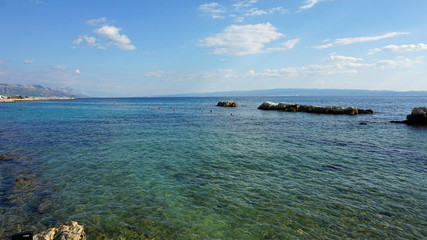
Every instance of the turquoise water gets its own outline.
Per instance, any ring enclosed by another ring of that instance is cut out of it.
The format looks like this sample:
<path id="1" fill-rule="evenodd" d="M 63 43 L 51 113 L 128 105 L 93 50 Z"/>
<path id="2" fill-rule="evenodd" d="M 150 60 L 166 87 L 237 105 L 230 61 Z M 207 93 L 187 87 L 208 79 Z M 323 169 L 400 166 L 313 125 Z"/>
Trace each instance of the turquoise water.
<path id="1" fill-rule="evenodd" d="M 214 107 L 217 102 L 229 98 L 154 98 L 80 99 L 73 101 L 49 101 L 0 104 L 0 238 L 4 239 L 14 232 L 29 230 L 37 232 L 73 219 L 84 225 L 89 239 L 350 239 L 427 239 L 426 181 L 427 163 L 427 129 L 385 122 L 392 120 L 404 120 L 413 107 L 426 106 L 427 97 L 240 97 L 232 99 L 240 103 L 237 108 Z M 343 116 L 256 110 L 266 100 L 278 102 L 283 101 L 302 104 L 350 106 L 373 109 L 376 113 L 372 115 Z"/>

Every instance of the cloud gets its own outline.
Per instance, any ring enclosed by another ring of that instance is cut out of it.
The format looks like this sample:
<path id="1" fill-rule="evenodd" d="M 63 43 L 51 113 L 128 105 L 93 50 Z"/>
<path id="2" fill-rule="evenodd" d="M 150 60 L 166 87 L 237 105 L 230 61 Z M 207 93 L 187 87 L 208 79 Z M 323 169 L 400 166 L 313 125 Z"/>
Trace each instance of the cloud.
<path id="1" fill-rule="evenodd" d="M 246 11 L 245 16 L 256 16 L 272 14 L 277 12 L 281 14 L 284 14 L 288 12 L 288 10 L 287 10 L 282 7 L 277 7 L 266 10 L 261 10 L 257 8 L 252 8 Z"/>
<path id="2" fill-rule="evenodd" d="M 389 45 L 382 48 L 378 48 L 372 49 L 369 50 L 368 54 L 373 54 L 379 52 L 409 52 L 422 51 L 427 50 L 427 44 L 421 43 L 417 44 L 401 45 Z"/>
<path id="3" fill-rule="evenodd" d="M 270 52 L 281 51 L 288 50 L 294 48 L 294 47 L 300 40 L 299 38 L 295 38 L 282 43 L 281 45 L 280 43 L 280 47 L 271 48 L 267 48 L 266 51 L 266 52 Z"/>
<path id="4" fill-rule="evenodd" d="M 206 13 L 215 19 L 223 19 L 227 17 L 234 18 L 236 22 L 243 22 L 245 19 L 245 17 L 249 17 L 266 15 L 278 13 L 283 15 L 289 11 L 280 6 L 267 9 L 260 9 L 255 6 L 260 0 L 233 0 L 234 3 L 229 6 L 225 6 L 220 4 L 216 2 L 204 3 L 198 7 L 199 11 Z"/>
<path id="5" fill-rule="evenodd" d="M 362 61 L 365 59 L 361 58 L 352 57 L 342 56 L 336 55 L 335 53 L 331 53 L 329 57 L 325 59 L 326 61 L 333 62 L 351 62 Z"/>
<path id="6" fill-rule="evenodd" d="M 107 22 L 107 18 L 105 17 L 101 17 L 103 18 L 93 19 L 86 21 L 87 24 L 94 26 L 98 25 L 98 24 Z"/>
<path id="7" fill-rule="evenodd" d="M 355 43 L 366 42 L 375 41 L 388 38 L 394 37 L 399 35 L 408 34 L 410 34 L 406 32 L 392 32 L 377 36 L 364 37 L 346 38 L 337 39 L 332 43 L 330 43 L 318 46 L 315 46 L 315 48 L 320 49 L 344 45 L 354 44 Z"/>
<path id="8" fill-rule="evenodd" d="M 88 20 L 86 24 L 99 27 L 92 31 L 101 38 L 97 38 L 93 36 L 85 35 L 79 35 L 78 39 L 75 40 L 71 43 L 73 44 L 72 48 L 76 48 L 80 46 L 84 43 L 88 46 L 95 47 L 99 49 L 106 49 L 108 45 L 112 45 L 116 46 L 121 49 L 126 50 L 135 50 L 136 48 L 131 42 L 128 36 L 120 33 L 122 29 L 114 26 L 105 24 L 107 20 L 106 16 L 101 18 Z M 109 41 L 107 42 L 105 41 L 105 37 Z"/>
<path id="9" fill-rule="evenodd" d="M 247 25 L 232 25 L 228 27 L 222 32 L 208 38 L 201 40 L 199 46 L 210 47 L 214 49 L 212 54 L 221 54 L 238 56 L 268 52 L 286 50 L 292 48 L 299 40 L 295 39 L 284 43 L 279 47 L 266 49 L 265 45 L 284 36 L 284 34 L 280 33 L 271 23 L 264 23 L 263 24 Z"/>
<path id="10" fill-rule="evenodd" d="M 78 69 L 76 69 L 75 72 L 77 74 L 81 74 L 81 71 Z"/>
<path id="11" fill-rule="evenodd" d="M 305 10 L 311 8 L 316 4 L 320 2 L 320 0 L 308 0 L 304 2 L 304 5 L 300 6 L 299 9 L 300 11 Z"/>
<path id="12" fill-rule="evenodd" d="M 326 64 L 313 64 L 302 66 L 294 66 L 277 69 L 266 69 L 261 72 L 256 72 L 252 70 L 248 71 L 243 77 L 258 77 L 262 79 L 269 78 L 276 78 L 278 79 L 288 77 L 319 77 L 337 75 L 353 75 L 359 73 L 359 71 L 372 69 L 383 70 L 387 69 L 388 70 L 399 68 L 408 68 L 422 63 L 422 58 L 418 58 L 412 59 L 400 57 L 396 59 L 381 60 L 373 62 L 364 62 L 363 58 L 340 56 L 332 54 L 327 58 L 325 60 Z"/>
<path id="13" fill-rule="evenodd" d="M 24 60 L 24 63 L 27 64 L 32 64 L 36 61 L 32 60 Z"/>
<path id="14" fill-rule="evenodd" d="M 411 67 L 416 64 L 421 64 L 422 62 L 422 57 L 419 57 L 414 59 L 406 58 L 400 56 L 395 60 L 381 60 L 376 63 L 375 66 L 382 69 L 388 68 L 386 69 L 393 69 L 399 67 L 407 67 L 405 68 Z"/>
<path id="15" fill-rule="evenodd" d="M 79 36 L 79 38 L 73 41 L 73 48 L 77 48 L 79 46 L 83 43 L 85 43 L 89 46 L 93 46 L 98 48 L 99 49 L 105 49 L 104 45 L 103 47 L 102 45 L 97 38 L 93 37 L 94 36 L 82 35 L 84 36 Z"/>
<path id="16" fill-rule="evenodd" d="M 117 46 L 119 48 L 125 50 L 135 50 L 136 48 L 135 46 L 131 44 L 131 40 L 129 39 L 127 35 L 120 35 L 121 28 L 116 27 L 111 25 L 105 25 L 101 27 L 94 30 L 94 33 L 98 34 L 98 35 L 106 37 L 110 39 L 112 44 Z"/>
<path id="17" fill-rule="evenodd" d="M 198 9 L 203 12 L 210 14 L 212 18 L 216 19 L 220 19 L 224 18 L 224 14 L 226 13 L 226 9 L 221 4 L 214 2 L 210 3 L 207 3 L 200 5 Z"/>
<path id="18" fill-rule="evenodd" d="M 259 1 L 260 0 L 237 0 L 235 1 L 236 3 L 231 5 L 237 10 L 239 10 L 243 8 L 247 8 L 251 7 Z"/>
<path id="19" fill-rule="evenodd" d="M 54 69 L 63 70 L 67 69 L 66 68 L 66 66 L 58 65 L 53 66 Z"/>
<path id="20" fill-rule="evenodd" d="M 5 64 L 5 61 L 1 60 L 0 59 L 0 64 Z"/>
<path id="21" fill-rule="evenodd" d="M 164 76 L 166 72 L 161 70 L 153 72 L 148 72 L 143 75 L 146 77 L 160 77 Z"/>

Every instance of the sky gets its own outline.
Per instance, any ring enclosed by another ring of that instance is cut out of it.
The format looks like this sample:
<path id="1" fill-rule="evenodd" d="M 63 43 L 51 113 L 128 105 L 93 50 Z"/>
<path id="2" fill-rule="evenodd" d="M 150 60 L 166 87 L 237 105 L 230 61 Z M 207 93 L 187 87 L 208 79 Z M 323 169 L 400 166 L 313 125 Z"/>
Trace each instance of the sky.
<path id="1" fill-rule="evenodd" d="M 35 84 L 51 87 L 70 87 L 92 97 L 128 97 L 191 93 L 288 88 L 394 90 L 400 91 L 417 90 L 427 91 L 427 0 L 224 0 L 218 1 L 174 0 L 119 0 L 0 0 L 0 83 Z"/>

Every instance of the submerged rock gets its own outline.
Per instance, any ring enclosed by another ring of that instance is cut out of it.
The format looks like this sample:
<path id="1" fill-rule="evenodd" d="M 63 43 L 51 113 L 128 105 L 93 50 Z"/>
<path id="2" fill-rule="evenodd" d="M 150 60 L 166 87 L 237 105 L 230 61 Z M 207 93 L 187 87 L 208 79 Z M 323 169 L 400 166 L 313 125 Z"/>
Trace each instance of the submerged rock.
<path id="1" fill-rule="evenodd" d="M 343 114 L 347 115 L 366 114 L 373 114 L 374 112 L 369 109 L 365 110 L 363 109 L 359 109 L 353 106 L 347 108 L 336 106 L 326 106 L 304 105 L 295 104 L 282 102 L 281 103 L 277 103 L 266 101 L 258 107 L 258 109 L 265 110 L 277 110 L 289 112 L 303 112 L 323 114 Z"/>
<path id="2" fill-rule="evenodd" d="M 57 228 L 50 228 L 40 233 L 35 235 L 32 240 L 86 240 L 86 235 L 84 231 L 84 227 L 76 222 L 74 221 L 69 222 L 71 223 L 61 225 Z"/>
<path id="3" fill-rule="evenodd" d="M 18 160 L 19 158 L 15 156 L 16 155 L 11 152 L 7 152 L 7 153 L 0 154 L 0 161 L 11 161 Z"/>
<path id="4" fill-rule="evenodd" d="M 227 101 L 222 101 L 218 102 L 217 106 L 228 107 L 237 107 L 237 102 L 231 101 L 233 100 L 229 100 Z"/>

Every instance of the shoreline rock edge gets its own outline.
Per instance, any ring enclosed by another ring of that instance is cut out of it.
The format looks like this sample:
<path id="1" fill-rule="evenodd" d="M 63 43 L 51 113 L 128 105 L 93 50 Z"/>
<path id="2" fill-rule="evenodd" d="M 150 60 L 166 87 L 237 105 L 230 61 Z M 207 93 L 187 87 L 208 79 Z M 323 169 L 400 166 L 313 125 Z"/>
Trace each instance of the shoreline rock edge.
<path id="1" fill-rule="evenodd" d="M 33 240 L 86 240 L 86 234 L 84 231 L 84 226 L 80 225 L 75 221 L 71 221 L 71 222 L 60 225 L 58 228 L 50 228 L 35 235 L 34 234 Z"/>

